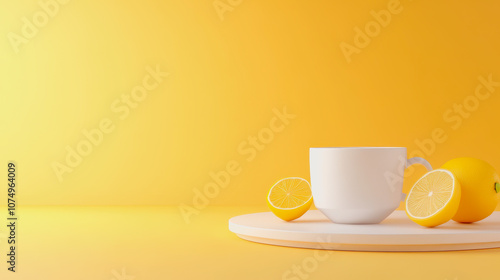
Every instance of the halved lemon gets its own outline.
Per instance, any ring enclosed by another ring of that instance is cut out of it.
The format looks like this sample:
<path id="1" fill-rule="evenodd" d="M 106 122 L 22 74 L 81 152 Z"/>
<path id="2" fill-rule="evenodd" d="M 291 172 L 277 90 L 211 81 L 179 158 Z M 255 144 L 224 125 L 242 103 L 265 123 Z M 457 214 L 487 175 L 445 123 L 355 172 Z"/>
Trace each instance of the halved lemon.
<path id="1" fill-rule="evenodd" d="M 442 169 L 437 169 L 427 173 L 415 183 L 407 197 L 406 202 L 406 213 L 411 220 L 420 225 L 428 227 L 434 227 L 449 221 L 457 212 L 460 201 L 461 193 L 461 189 L 460 184 L 454 175 L 450 171 Z"/>
<path id="2" fill-rule="evenodd" d="M 268 205 L 272 212 L 278 217 L 286 221 L 290 221 L 298 218 L 308 211 L 311 206 L 313 200 L 310 185 L 307 180 L 297 177 L 291 177 L 279 180 L 276 184 L 273 185 L 269 191 L 267 199 Z"/>

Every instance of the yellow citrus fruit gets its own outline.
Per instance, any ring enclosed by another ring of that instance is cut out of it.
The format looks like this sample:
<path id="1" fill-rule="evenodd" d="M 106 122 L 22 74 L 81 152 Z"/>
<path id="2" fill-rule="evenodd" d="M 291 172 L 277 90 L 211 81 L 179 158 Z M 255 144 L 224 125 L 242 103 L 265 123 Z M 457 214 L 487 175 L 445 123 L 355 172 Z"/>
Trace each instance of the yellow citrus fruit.
<path id="1" fill-rule="evenodd" d="M 427 173 L 415 183 L 407 197 L 406 202 L 406 213 L 411 220 L 420 225 L 428 227 L 433 227 L 445 223 L 451 219 L 456 213 L 460 202 L 461 192 L 460 184 L 454 175 L 449 171 L 441 169 L 437 169 Z"/>
<path id="2" fill-rule="evenodd" d="M 499 201 L 500 183 L 499 176 L 493 167 L 485 161 L 473 158 L 459 158 L 448 161 L 441 168 L 451 171 L 456 177 L 460 183 L 462 188 L 462 194 L 461 199 L 457 213 L 452 219 L 458 222 L 467 223 L 472 223 L 484 219 L 493 213 Z"/>
<path id="3" fill-rule="evenodd" d="M 312 203 L 312 195 L 310 185 L 308 181 L 304 179 L 295 177 L 280 179 L 269 191 L 267 199 L 268 205 L 272 212 L 278 217 L 286 221 L 290 221 L 298 218 L 308 211 Z"/>

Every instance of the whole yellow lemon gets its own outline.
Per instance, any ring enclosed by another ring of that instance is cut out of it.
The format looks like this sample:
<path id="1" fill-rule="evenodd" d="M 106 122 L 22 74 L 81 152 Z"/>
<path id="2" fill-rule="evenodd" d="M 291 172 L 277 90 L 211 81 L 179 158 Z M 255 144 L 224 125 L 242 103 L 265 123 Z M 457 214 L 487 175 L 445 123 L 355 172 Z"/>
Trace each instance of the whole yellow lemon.
<path id="1" fill-rule="evenodd" d="M 452 219 L 458 222 L 466 223 L 470 223 L 482 220 L 492 214 L 498 203 L 500 196 L 500 182 L 499 175 L 491 165 L 484 161 L 479 159 L 463 157 L 451 160 L 445 163 L 441 168 L 451 171 L 456 177 L 460 183 L 461 187 L 461 198 L 457 213 Z"/>

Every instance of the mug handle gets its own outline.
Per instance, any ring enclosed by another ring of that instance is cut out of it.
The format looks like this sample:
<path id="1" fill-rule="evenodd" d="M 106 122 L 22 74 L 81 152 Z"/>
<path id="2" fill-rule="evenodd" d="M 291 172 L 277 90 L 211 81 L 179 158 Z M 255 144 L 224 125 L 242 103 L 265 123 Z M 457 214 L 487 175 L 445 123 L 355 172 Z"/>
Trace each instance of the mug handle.
<path id="1" fill-rule="evenodd" d="M 426 160 L 420 157 L 412 157 L 414 158 L 407 159 L 406 162 L 405 169 L 410 166 L 416 164 L 420 164 L 424 166 L 427 170 L 428 171 L 432 171 L 433 169 L 430 163 Z M 402 196 L 401 201 L 404 201 L 406 197 L 406 193 L 402 193 Z"/>
<path id="2" fill-rule="evenodd" d="M 433 169 L 430 163 L 426 160 L 420 157 L 412 157 L 414 158 L 407 159 L 405 168 L 406 168 L 414 164 L 420 164 L 424 166 L 427 170 L 428 171 L 432 171 Z"/>

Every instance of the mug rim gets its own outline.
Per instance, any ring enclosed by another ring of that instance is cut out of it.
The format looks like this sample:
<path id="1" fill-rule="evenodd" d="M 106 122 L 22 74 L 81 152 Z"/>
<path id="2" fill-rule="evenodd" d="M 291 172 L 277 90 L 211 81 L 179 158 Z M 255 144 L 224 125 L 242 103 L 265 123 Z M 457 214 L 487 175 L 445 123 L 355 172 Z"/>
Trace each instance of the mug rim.
<path id="1" fill-rule="evenodd" d="M 310 149 L 339 149 L 337 150 L 346 149 L 406 149 L 406 147 L 310 147 Z"/>

